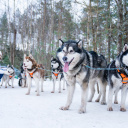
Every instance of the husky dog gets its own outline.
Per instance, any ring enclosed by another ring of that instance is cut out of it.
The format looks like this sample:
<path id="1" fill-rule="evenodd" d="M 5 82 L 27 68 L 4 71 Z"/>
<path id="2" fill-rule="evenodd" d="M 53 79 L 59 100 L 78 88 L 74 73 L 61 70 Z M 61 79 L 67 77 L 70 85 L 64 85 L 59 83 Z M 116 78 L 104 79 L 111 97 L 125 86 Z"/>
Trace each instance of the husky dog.
<path id="1" fill-rule="evenodd" d="M 19 80 L 19 86 L 23 87 L 21 88 L 27 87 L 26 74 L 26 68 L 25 70 L 23 63 L 21 66 L 20 78 L 21 77 Z"/>
<path id="2" fill-rule="evenodd" d="M 44 74 L 44 70 L 39 66 L 35 60 L 32 55 L 26 56 L 25 54 L 24 59 L 24 64 L 23 62 L 24 66 L 24 67 L 26 70 L 26 75 L 28 88 L 28 92 L 25 94 L 28 95 L 30 94 L 30 92 L 32 81 L 32 77 L 35 81 L 37 86 L 37 91 L 36 89 L 37 93 L 37 96 L 39 96 L 39 79 L 41 82 L 41 92 L 43 92 L 43 88 Z"/>
<path id="3" fill-rule="evenodd" d="M 78 82 L 81 86 L 82 89 L 81 104 L 79 111 L 79 113 L 85 113 L 86 111 L 86 106 L 88 94 L 88 82 L 92 88 L 95 84 L 97 81 L 101 87 L 102 100 L 101 101 L 103 104 L 106 103 L 106 86 L 103 86 L 102 80 L 101 80 L 100 76 L 102 72 L 102 71 L 91 69 L 86 67 L 86 65 L 87 65 L 94 68 L 99 68 L 100 66 L 98 63 L 98 56 L 96 52 L 89 52 L 84 49 L 82 41 L 75 42 L 77 41 L 70 40 L 66 42 L 59 40 L 60 46 L 60 47 L 57 51 L 57 57 L 58 59 L 64 67 L 63 69 L 64 73 L 64 77 L 66 81 L 68 90 L 68 93 L 67 102 L 65 106 L 60 108 L 62 110 L 68 110 L 71 104 L 73 97 L 76 82 Z M 93 94 L 91 94 L 91 97 L 93 97 Z"/>
<path id="4" fill-rule="evenodd" d="M 2 52 L 0 50 L 0 61 L 2 61 Z"/>
<path id="5" fill-rule="evenodd" d="M 107 76 L 108 80 L 109 90 L 108 97 L 107 110 L 109 111 L 113 111 L 112 104 L 113 95 L 115 92 L 115 98 L 114 103 L 117 104 L 118 104 L 117 97 L 118 92 L 121 88 L 121 104 L 120 111 L 126 111 L 125 104 L 127 92 L 128 84 L 128 45 L 126 44 L 125 44 L 122 51 L 113 62 L 108 65 L 108 68 L 122 68 L 120 69 L 114 70 L 110 70 L 106 71 Z"/>
<path id="6" fill-rule="evenodd" d="M 64 76 L 63 77 L 63 72 L 61 64 L 56 58 L 52 57 L 51 60 L 52 76 L 53 82 L 53 91 L 50 93 L 54 93 L 55 91 L 55 85 L 57 78 L 59 82 L 59 93 L 61 93 L 61 80 Z M 64 80 L 63 83 L 63 90 L 65 90 L 65 80 L 63 79 Z"/>
<path id="7" fill-rule="evenodd" d="M 9 85 L 9 83 L 10 79 L 12 83 L 12 88 L 14 88 L 14 84 L 13 86 L 14 81 L 15 73 L 13 65 L 11 66 L 8 65 L 7 68 L 7 72 L 11 75 L 6 75 L 4 74 L 2 78 L 2 82 L 1 86 L 2 86 L 4 81 L 5 83 L 5 88 L 7 88 L 7 83 L 10 87 L 11 85 Z"/>
<path id="8" fill-rule="evenodd" d="M 105 70 L 103 70 L 105 69 L 101 70 L 98 76 L 97 83 L 96 81 L 97 85 L 97 89 L 99 93 L 99 95 L 98 97 L 95 101 L 95 102 L 99 102 L 101 97 L 102 93 L 105 93 L 105 94 L 102 95 L 105 96 L 106 95 L 106 90 L 107 82 L 105 74 Z M 107 61 L 103 55 L 99 55 L 98 58 L 97 62 L 98 60 L 98 66 L 102 68 L 106 68 L 107 66 Z M 89 84 L 89 86 L 91 90 L 91 95 L 88 101 L 91 102 L 93 97 L 94 97 L 95 90 L 95 86 L 92 85 L 94 84 Z M 101 104 L 105 105 L 106 104 L 105 100 L 102 99 L 101 102 Z M 100 86 L 100 92 L 99 89 L 98 82 L 100 85 L 104 85 L 102 86 Z M 105 97 L 103 98 L 107 99 Z"/>

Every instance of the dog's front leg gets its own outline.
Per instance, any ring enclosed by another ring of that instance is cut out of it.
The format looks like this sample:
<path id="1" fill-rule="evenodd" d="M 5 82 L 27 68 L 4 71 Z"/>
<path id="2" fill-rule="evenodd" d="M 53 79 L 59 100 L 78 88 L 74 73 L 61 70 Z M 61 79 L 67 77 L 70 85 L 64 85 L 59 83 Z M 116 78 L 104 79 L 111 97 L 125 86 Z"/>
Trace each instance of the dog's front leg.
<path id="1" fill-rule="evenodd" d="M 56 79 L 52 74 L 53 82 L 53 91 L 50 92 L 53 93 L 55 92 L 55 87 Z"/>
<path id="2" fill-rule="evenodd" d="M 83 83 L 81 87 L 82 89 L 81 102 L 81 106 L 79 110 L 80 115 L 81 113 L 85 113 L 86 111 L 86 107 L 88 96 L 88 83 Z"/>
<path id="3" fill-rule="evenodd" d="M 36 91 L 37 89 L 37 94 L 35 95 L 40 96 L 39 91 L 39 79 L 37 78 L 35 78 L 35 80 L 37 88 Z"/>
<path id="4" fill-rule="evenodd" d="M 12 88 L 14 88 L 14 84 L 13 86 L 14 80 L 14 76 L 11 80 L 12 84 Z"/>
<path id="5" fill-rule="evenodd" d="M 27 79 L 28 91 L 26 94 L 27 95 L 31 94 L 30 93 L 31 88 L 32 80 L 30 76 L 28 76 Z"/>
<path id="6" fill-rule="evenodd" d="M 112 101 L 114 92 L 114 87 L 111 87 L 111 85 L 109 85 L 109 91 L 108 96 L 107 109 L 109 111 L 113 111 L 112 105 Z"/>
<path id="7" fill-rule="evenodd" d="M 70 85 L 67 84 L 68 93 L 67 97 L 67 101 L 65 106 L 60 108 L 62 110 L 68 110 L 72 102 L 74 92 L 75 88 L 75 82 L 73 85 L 73 83 Z"/>
<path id="8" fill-rule="evenodd" d="M 120 89 L 118 89 L 115 91 L 115 95 L 114 104 L 118 104 L 118 93 Z"/>
<path id="9" fill-rule="evenodd" d="M 5 82 L 5 88 L 7 88 L 7 85 L 9 81 L 9 78 L 7 78 Z"/>
<path id="10" fill-rule="evenodd" d="M 61 76 L 60 74 L 58 78 L 59 84 L 59 93 L 61 93 Z"/>
<path id="11" fill-rule="evenodd" d="M 43 86 L 44 78 L 41 78 L 41 92 L 43 92 Z"/>
<path id="12" fill-rule="evenodd" d="M 65 90 L 65 78 L 63 78 L 63 90 Z"/>
<path id="13" fill-rule="evenodd" d="M 125 112 L 126 111 L 125 104 L 127 93 L 127 86 L 125 84 L 121 91 L 121 104 L 120 111 Z"/>
<path id="14" fill-rule="evenodd" d="M 23 77 L 22 79 L 22 88 L 26 87 L 25 86 L 25 81 Z"/>

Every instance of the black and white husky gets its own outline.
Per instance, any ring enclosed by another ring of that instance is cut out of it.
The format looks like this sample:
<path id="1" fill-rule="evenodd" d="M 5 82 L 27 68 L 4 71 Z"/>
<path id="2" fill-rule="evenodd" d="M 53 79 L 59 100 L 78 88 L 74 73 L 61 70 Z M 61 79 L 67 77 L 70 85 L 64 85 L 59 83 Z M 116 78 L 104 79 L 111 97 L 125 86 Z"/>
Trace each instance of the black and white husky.
<path id="1" fill-rule="evenodd" d="M 57 79 L 59 82 L 59 93 L 61 93 L 61 81 L 63 78 L 63 90 L 65 90 L 65 81 L 63 77 L 64 77 L 63 74 L 63 72 L 61 64 L 56 58 L 52 57 L 51 60 L 52 76 L 53 82 L 53 89 L 51 93 L 54 93 L 55 91 L 55 84 Z"/>
<path id="2" fill-rule="evenodd" d="M 73 97 L 76 82 L 78 82 L 81 86 L 82 89 L 81 104 L 79 111 L 79 113 L 85 113 L 86 111 L 86 106 L 88 94 L 88 83 L 90 87 L 91 87 L 92 89 L 97 81 L 101 88 L 101 93 L 102 97 L 101 101 L 104 105 L 106 102 L 106 84 L 104 87 L 103 78 L 103 71 L 96 70 L 88 68 L 85 66 L 87 65 L 91 67 L 96 68 L 102 67 L 102 66 L 98 61 L 99 56 L 98 56 L 96 52 L 89 52 L 84 49 L 82 41 L 78 41 L 78 42 L 71 40 L 65 42 L 59 39 L 60 47 L 57 51 L 57 57 L 58 59 L 64 67 L 63 69 L 64 73 L 64 77 L 66 81 L 68 90 L 68 93 L 67 102 L 65 106 L 60 108 L 62 110 L 68 110 L 71 104 Z M 89 99 L 91 101 L 94 94 L 94 90 L 93 90 Z"/>
<path id="3" fill-rule="evenodd" d="M 115 98 L 114 103 L 117 104 L 118 104 L 117 95 L 119 90 L 121 89 L 121 104 L 120 111 L 126 111 L 125 104 L 127 92 L 128 84 L 128 45 L 126 44 L 125 44 L 122 51 L 118 56 L 112 63 L 108 65 L 108 68 L 122 68 L 118 70 L 110 70 L 106 71 L 107 76 L 108 80 L 109 90 L 108 97 L 107 110 L 109 111 L 113 111 L 112 104 L 113 95 L 115 92 Z"/>
<path id="4" fill-rule="evenodd" d="M 13 86 L 14 81 L 15 73 L 13 65 L 11 66 L 8 65 L 7 68 L 7 72 L 11 75 L 6 75 L 4 74 L 2 78 L 2 81 L 1 85 L 2 87 L 4 81 L 5 83 L 5 88 L 7 88 L 7 83 L 10 87 L 11 85 L 9 85 L 9 82 L 10 80 L 12 84 L 12 88 L 14 88 L 14 84 Z"/>
<path id="5" fill-rule="evenodd" d="M 27 83 L 26 74 L 26 68 L 25 70 L 23 63 L 21 66 L 20 78 L 21 77 L 19 80 L 19 86 L 23 87 L 21 88 L 27 87 Z"/>

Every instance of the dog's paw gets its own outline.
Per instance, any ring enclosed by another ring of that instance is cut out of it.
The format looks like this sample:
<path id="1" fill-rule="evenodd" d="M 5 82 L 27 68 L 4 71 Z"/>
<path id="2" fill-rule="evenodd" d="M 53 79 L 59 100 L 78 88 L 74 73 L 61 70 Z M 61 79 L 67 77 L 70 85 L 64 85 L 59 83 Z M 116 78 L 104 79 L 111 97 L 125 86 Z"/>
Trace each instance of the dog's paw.
<path id="1" fill-rule="evenodd" d="M 42 89 L 41 92 L 44 92 Z"/>
<path id="2" fill-rule="evenodd" d="M 63 90 L 65 90 L 64 88 Z"/>
<path id="3" fill-rule="evenodd" d="M 114 104 L 118 104 L 118 101 L 114 101 Z"/>
<path id="4" fill-rule="evenodd" d="M 86 111 L 86 109 L 84 108 L 80 108 L 78 112 L 79 112 L 79 114 L 85 113 Z"/>
<path id="5" fill-rule="evenodd" d="M 68 110 L 70 108 L 66 106 L 67 107 L 60 107 L 60 110 Z"/>
<path id="6" fill-rule="evenodd" d="M 34 91 L 37 92 L 37 90 Z"/>
<path id="7" fill-rule="evenodd" d="M 13 86 L 12 88 L 14 88 Z"/>
<path id="8" fill-rule="evenodd" d="M 110 107 L 106 110 L 111 111 L 113 111 L 113 109 L 114 108 Z"/>
<path id="9" fill-rule="evenodd" d="M 99 99 L 96 99 L 95 102 L 99 102 Z"/>
<path id="10" fill-rule="evenodd" d="M 101 101 L 101 105 L 106 105 L 106 102 L 105 101 Z"/>
<path id="11" fill-rule="evenodd" d="M 120 108 L 120 111 L 125 112 L 127 110 L 124 108 Z"/>
<path id="12" fill-rule="evenodd" d="M 7 86 L 4 87 L 7 88 Z"/>
<path id="13" fill-rule="evenodd" d="M 36 96 L 40 96 L 40 94 L 36 94 Z"/>
<path id="14" fill-rule="evenodd" d="M 60 93 L 61 93 L 61 91 L 57 92 Z"/>
<path id="15" fill-rule="evenodd" d="M 29 95 L 31 93 L 26 93 L 26 95 Z"/>
<path id="16" fill-rule="evenodd" d="M 54 91 L 51 91 L 51 93 L 54 93 Z"/>

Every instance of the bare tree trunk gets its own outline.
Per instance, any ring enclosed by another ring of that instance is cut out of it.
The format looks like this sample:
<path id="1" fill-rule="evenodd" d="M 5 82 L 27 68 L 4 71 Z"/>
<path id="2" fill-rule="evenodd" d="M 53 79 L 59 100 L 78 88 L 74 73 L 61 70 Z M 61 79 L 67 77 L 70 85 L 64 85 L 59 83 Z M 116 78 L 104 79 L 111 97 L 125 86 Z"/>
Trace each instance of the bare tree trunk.
<path id="1" fill-rule="evenodd" d="M 59 13 L 59 21 L 58 34 L 58 40 L 61 39 L 62 35 L 62 20 L 63 8 L 63 0 L 60 1 L 61 3 L 60 7 L 61 5 L 61 9 Z M 59 45 L 57 41 L 56 47 L 59 47 Z"/>
<path id="2" fill-rule="evenodd" d="M 118 55 L 122 50 L 122 32 L 123 18 L 123 7 L 122 0 L 117 0 L 119 1 L 116 1 L 118 9 L 119 22 L 118 29 L 118 45 L 117 49 L 118 51 Z"/>
<path id="3" fill-rule="evenodd" d="M 43 7 L 43 12 L 42 10 L 43 16 L 43 23 L 42 27 L 43 25 L 42 32 L 42 44 L 43 42 L 42 47 L 42 53 L 40 53 L 44 56 L 41 57 L 43 61 L 43 65 L 47 66 L 45 65 L 46 63 L 45 64 L 46 54 L 46 47 L 45 36 L 45 32 L 46 18 L 46 0 L 44 0 L 44 4 L 42 1 Z"/>
<path id="4" fill-rule="evenodd" d="M 124 0 L 124 17 L 125 27 L 124 32 L 125 34 L 124 39 L 124 43 L 128 43 L 128 18 L 127 20 L 128 14 L 127 5 L 126 0 Z"/>
<path id="5" fill-rule="evenodd" d="M 93 46 L 93 51 L 96 51 L 96 45 L 95 38 L 95 34 L 93 22 L 92 9 L 92 5 L 91 4 L 92 0 L 89 0 L 89 4 L 90 14 L 91 19 L 90 17 L 91 21 L 91 25 L 92 31 L 93 42 L 92 40 Z"/>
<path id="6" fill-rule="evenodd" d="M 107 13 L 108 11 L 107 23 L 107 27 L 108 31 L 107 35 L 108 41 L 108 62 L 110 62 L 110 45 L 111 37 L 110 24 L 110 0 L 108 0 L 108 6 L 107 11 L 108 9 Z"/>
<path id="7" fill-rule="evenodd" d="M 8 37 L 9 41 L 10 49 L 10 54 L 9 58 L 11 65 L 12 63 L 12 49 L 11 38 L 10 25 L 10 13 L 9 4 L 9 0 L 8 1 L 8 35 L 9 39 Z"/>
<path id="8" fill-rule="evenodd" d="M 49 41 L 49 45 L 48 52 L 49 50 L 48 54 L 48 58 L 50 58 L 46 60 L 50 60 L 51 56 L 50 55 L 52 49 L 51 48 L 51 47 L 53 43 L 53 39 L 52 41 L 53 37 L 53 33 L 54 21 L 54 0 L 51 0 L 51 22 L 49 26 L 50 26 L 49 30 L 50 28 Z M 49 64 L 48 61 L 47 64 Z M 50 66 L 51 65 L 47 66 L 50 67 Z"/>
<path id="9" fill-rule="evenodd" d="M 99 29 L 99 0 L 97 0 L 97 11 L 96 11 L 96 15 L 98 16 L 96 17 L 96 33 L 95 34 L 96 37 L 95 37 L 95 43 L 97 44 L 98 41 L 98 29 Z M 96 46 L 96 47 L 98 47 Z M 96 48 L 96 49 L 98 49 Z"/>
<path id="10" fill-rule="evenodd" d="M 14 63 L 12 63 L 14 66 L 15 59 L 15 55 L 16 43 L 16 35 L 15 22 L 15 0 L 14 1 L 14 33 L 13 46 L 13 59 L 12 57 L 13 61 L 12 62 Z"/>

